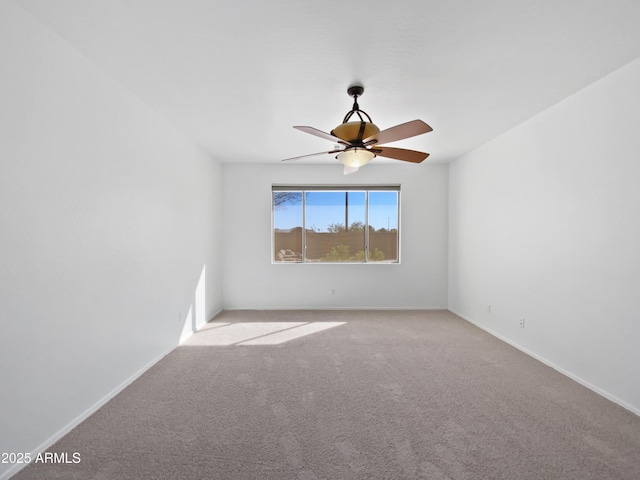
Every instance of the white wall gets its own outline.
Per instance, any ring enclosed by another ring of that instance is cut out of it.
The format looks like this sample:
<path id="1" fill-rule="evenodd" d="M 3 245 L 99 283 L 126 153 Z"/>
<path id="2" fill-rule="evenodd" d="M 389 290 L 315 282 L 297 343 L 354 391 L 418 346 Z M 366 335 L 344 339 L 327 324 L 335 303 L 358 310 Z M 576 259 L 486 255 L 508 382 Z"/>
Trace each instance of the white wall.
<path id="1" fill-rule="evenodd" d="M 221 307 L 221 268 L 219 228 L 221 221 L 221 175 L 220 166 L 151 110 L 87 61 L 82 55 L 11 2 L 1 0 L 0 11 L 0 452 L 32 452 L 47 445 L 124 383 L 178 344 L 180 335 L 208 319 Z M 0 478 L 9 474 L 8 465 L 0 463 Z"/>
<path id="2" fill-rule="evenodd" d="M 450 165 L 450 229 L 449 308 L 537 356 L 640 414 L 640 161 L 640 60 L 636 60 Z M 525 317 L 525 329 L 519 327 L 519 317 Z"/>
<path id="3" fill-rule="evenodd" d="M 224 244 L 224 281 L 223 294 L 225 309 L 368 308 L 447 308 L 447 213 L 448 165 L 371 164 L 354 174 L 344 177 L 340 163 L 333 165 L 231 165 L 223 164 Z M 401 264 L 271 264 L 271 187 L 273 183 L 296 184 L 401 183 Z"/>

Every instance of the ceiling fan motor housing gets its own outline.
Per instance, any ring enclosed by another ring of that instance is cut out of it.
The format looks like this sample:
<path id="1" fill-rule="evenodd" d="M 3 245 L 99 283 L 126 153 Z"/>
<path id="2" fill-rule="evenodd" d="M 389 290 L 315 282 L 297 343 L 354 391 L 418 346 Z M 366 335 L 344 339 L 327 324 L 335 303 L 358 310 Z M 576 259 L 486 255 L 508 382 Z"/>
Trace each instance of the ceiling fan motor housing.
<path id="1" fill-rule="evenodd" d="M 343 123 L 331 131 L 331 134 L 353 145 L 362 145 L 362 140 L 380 132 L 380 130 L 374 123 L 361 121 L 362 122 L 351 122 Z"/>

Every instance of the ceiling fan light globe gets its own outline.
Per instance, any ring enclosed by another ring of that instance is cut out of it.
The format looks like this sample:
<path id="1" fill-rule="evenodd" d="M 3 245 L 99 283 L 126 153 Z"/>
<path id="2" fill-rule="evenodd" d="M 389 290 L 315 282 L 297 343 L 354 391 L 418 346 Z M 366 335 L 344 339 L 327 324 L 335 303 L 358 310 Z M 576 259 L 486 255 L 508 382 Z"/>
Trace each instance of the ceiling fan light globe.
<path id="1" fill-rule="evenodd" d="M 340 153 L 336 157 L 340 162 L 346 166 L 351 167 L 360 167 L 367 164 L 374 158 L 376 154 L 365 148 L 356 147 L 358 148 L 349 148 Z"/>

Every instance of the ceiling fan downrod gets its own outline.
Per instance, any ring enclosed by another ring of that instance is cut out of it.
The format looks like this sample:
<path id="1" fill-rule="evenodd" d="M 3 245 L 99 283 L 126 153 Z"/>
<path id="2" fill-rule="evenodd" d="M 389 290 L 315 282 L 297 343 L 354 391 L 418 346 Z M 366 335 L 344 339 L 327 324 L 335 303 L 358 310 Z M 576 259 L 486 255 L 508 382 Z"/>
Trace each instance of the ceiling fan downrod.
<path id="1" fill-rule="evenodd" d="M 359 85 L 354 85 L 349 87 L 347 91 L 348 95 L 354 98 L 354 103 L 351 111 L 348 112 L 345 116 L 342 123 L 347 123 L 354 113 L 358 116 L 361 122 L 365 122 L 361 114 L 367 117 L 369 123 L 373 123 L 371 117 L 365 112 L 360 109 L 357 101 L 358 97 L 364 93 L 364 87 Z"/>

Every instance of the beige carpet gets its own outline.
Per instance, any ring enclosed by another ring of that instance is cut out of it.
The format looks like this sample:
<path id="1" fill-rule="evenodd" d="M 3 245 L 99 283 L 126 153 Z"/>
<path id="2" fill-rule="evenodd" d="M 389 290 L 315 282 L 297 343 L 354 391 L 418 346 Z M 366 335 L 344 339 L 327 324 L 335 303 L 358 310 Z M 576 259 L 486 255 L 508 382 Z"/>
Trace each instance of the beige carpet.
<path id="1" fill-rule="evenodd" d="M 62 465 L 31 465 L 16 475 L 15 479 L 226 479 L 536 479 L 625 479 L 640 480 L 640 418 L 447 312 L 411 311 L 230 311 L 219 316 L 51 448 L 50 452 L 80 453 L 81 463 Z"/>

